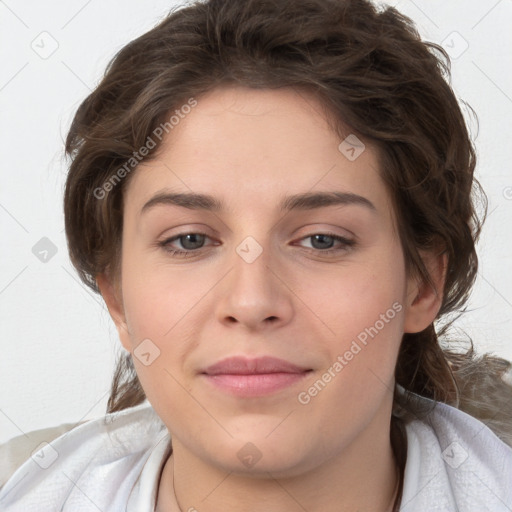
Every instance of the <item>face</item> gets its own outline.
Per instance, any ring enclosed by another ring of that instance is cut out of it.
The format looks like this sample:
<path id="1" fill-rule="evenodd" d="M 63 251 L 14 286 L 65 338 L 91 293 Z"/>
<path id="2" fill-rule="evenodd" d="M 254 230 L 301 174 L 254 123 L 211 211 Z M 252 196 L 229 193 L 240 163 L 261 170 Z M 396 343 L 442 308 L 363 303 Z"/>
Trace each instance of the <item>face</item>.
<path id="1" fill-rule="evenodd" d="M 171 130 L 157 158 L 139 166 L 125 190 L 120 293 L 115 297 L 103 278 L 99 283 L 118 328 L 123 346 L 133 354 L 134 363 L 147 397 L 171 433 L 176 450 L 229 471 L 273 472 L 280 476 L 310 470 L 356 443 L 377 438 L 389 426 L 396 359 L 403 331 L 423 330 L 435 315 L 435 304 L 426 302 L 415 282 L 407 277 L 389 195 L 379 175 L 378 151 L 366 141 L 363 151 L 331 132 L 315 100 L 290 90 L 258 90 L 224 87 L 198 99 L 198 105 Z"/>

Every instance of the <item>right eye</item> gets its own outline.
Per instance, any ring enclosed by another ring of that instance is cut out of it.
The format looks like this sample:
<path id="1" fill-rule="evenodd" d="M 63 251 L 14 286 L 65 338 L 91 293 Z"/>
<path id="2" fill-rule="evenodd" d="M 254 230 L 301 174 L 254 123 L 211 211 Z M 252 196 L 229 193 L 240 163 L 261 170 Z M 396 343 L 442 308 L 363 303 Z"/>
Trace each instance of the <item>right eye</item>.
<path id="1" fill-rule="evenodd" d="M 181 233 L 158 243 L 162 248 L 173 256 L 184 257 L 190 257 L 194 255 L 193 253 L 199 252 L 198 249 L 200 249 L 204 246 L 205 240 L 210 237 L 203 233 L 190 233 Z M 184 249 L 174 248 L 173 243 L 178 242 Z"/>

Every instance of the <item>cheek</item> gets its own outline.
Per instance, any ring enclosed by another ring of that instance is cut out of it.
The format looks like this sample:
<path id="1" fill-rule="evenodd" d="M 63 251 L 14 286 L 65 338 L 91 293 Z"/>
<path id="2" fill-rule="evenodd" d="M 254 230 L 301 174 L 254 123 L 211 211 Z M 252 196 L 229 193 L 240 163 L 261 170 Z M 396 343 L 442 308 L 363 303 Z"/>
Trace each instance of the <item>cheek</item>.
<path id="1" fill-rule="evenodd" d="M 389 250 L 389 257 L 355 266 L 350 266 L 322 279 L 315 281 L 316 286 L 312 288 L 304 288 L 309 304 L 315 304 L 314 312 L 327 328 L 323 348 L 328 354 L 329 365 L 340 363 L 330 372 L 345 377 L 335 380 L 344 381 L 343 386 L 363 388 L 368 379 L 388 382 L 393 374 L 403 331 L 405 273 L 402 265 L 401 252 Z M 383 250 L 380 254 L 386 254 Z"/>
<path id="2" fill-rule="evenodd" d="M 166 339 L 170 338 L 175 330 L 182 330 L 185 322 L 208 289 L 205 283 L 199 282 L 196 277 L 186 272 L 179 272 L 174 269 L 167 269 L 147 263 L 137 264 L 136 258 L 127 258 L 123 263 L 123 298 L 128 326 L 133 339 L 143 337 L 154 339 L 159 344 L 164 344 Z"/>
<path id="3" fill-rule="evenodd" d="M 198 280 L 196 275 L 147 263 L 143 265 L 138 258 L 133 257 L 134 252 L 123 261 L 123 299 L 134 365 L 140 381 L 148 398 L 154 404 L 159 403 L 176 406 L 183 394 L 187 384 L 182 378 L 188 355 L 197 348 L 198 341 L 201 337 L 201 322 L 197 315 L 201 308 L 198 305 L 208 291 L 208 280 Z"/>
<path id="4" fill-rule="evenodd" d="M 403 331 L 403 307 L 400 300 L 399 287 L 376 286 L 376 275 L 369 276 L 365 282 L 360 275 L 343 280 L 346 286 L 342 289 L 331 283 L 331 296 L 318 295 L 318 299 L 322 301 L 322 308 L 319 315 L 334 333 L 323 337 L 314 351 L 322 351 L 324 355 L 324 364 L 302 388 L 298 401 L 310 411 L 332 423 L 332 427 L 324 427 L 334 431 L 341 428 L 348 428 L 354 418 L 368 419 L 382 404 L 392 391 L 395 367 Z"/>
<path id="5" fill-rule="evenodd" d="M 132 350 L 134 366 L 146 396 L 160 415 L 165 418 L 169 411 L 183 406 L 183 401 L 187 402 L 186 384 L 181 377 L 182 369 L 188 353 L 193 349 L 194 341 L 198 337 L 196 324 L 190 321 L 193 306 L 200 298 L 200 291 L 184 292 L 187 288 L 175 279 L 170 279 L 171 273 L 158 271 L 152 266 L 135 266 L 135 259 L 126 258 L 123 270 L 123 296 L 126 318 Z"/>
<path id="6" fill-rule="evenodd" d="M 398 275 L 396 280 L 390 279 L 382 273 L 373 270 L 369 266 L 358 270 L 352 267 L 346 271 L 328 276 L 322 281 L 315 278 L 315 287 L 304 288 L 304 292 L 308 297 L 308 301 L 315 306 L 315 311 L 320 319 L 329 327 L 333 335 L 342 339 L 357 337 L 359 333 L 377 324 L 378 330 L 386 330 L 389 324 L 396 324 L 395 320 L 403 308 L 401 303 L 403 298 L 403 281 Z"/>

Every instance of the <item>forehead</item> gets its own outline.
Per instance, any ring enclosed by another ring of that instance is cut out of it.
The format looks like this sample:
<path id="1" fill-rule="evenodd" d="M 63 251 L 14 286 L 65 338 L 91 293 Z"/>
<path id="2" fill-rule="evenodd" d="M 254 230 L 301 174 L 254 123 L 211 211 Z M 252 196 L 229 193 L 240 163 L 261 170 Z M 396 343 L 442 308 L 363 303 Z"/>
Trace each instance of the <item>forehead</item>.
<path id="1" fill-rule="evenodd" d="M 164 139 L 158 157 L 138 165 L 126 192 L 126 203 L 140 209 L 151 196 L 164 189 L 175 191 L 214 194 L 232 208 L 254 206 L 260 208 L 270 208 L 281 203 L 284 196 L 316 190 L 335 190 L 365 196 L 382 209 L 389 207 L 389 199 L 379 173 L 378 150 L 366 142 L 364 149 L 357 146 L 357 140 L 348 128 L 341 137 L 330 128 L 321 105 L 314 97 L 292 89 L 261 90 L 238 87 L 223 87 L 198 98 L 197 105 L 176 124 Z"/>

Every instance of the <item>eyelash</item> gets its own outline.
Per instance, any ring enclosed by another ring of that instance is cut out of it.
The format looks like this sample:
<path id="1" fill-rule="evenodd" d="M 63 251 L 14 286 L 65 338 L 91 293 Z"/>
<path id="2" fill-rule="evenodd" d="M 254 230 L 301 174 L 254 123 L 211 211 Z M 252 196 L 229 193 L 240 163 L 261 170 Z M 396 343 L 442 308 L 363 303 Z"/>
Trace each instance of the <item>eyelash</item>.
<path id="1" fill-rule="evenodd" d="M 317 252 L 323 255 L 330 255 L 334 253 L 339 253 L 344 252 L 356 246 L 356 241 L 328 232 L 319 232 L 304 237 L 299 240 L 307 239 L 319 235 L 327 236 L 341 243 L 344 246 L 336 249 L 332 248 L 324 250 L 312 248 L 304 248 L 311 252 Z M 199 253 L 203 247 L 193 250 L 170 249 L 168 245 L 172 242 L 188 235 L 199 235 L 207 237 L 205 238 L 210 238 L 207 234 L 200 232 L 185 232 L 159 242 L 157 245 L 161 247 L 172 256 L 184 258 L 194 257 L 195 253 Z"/>

